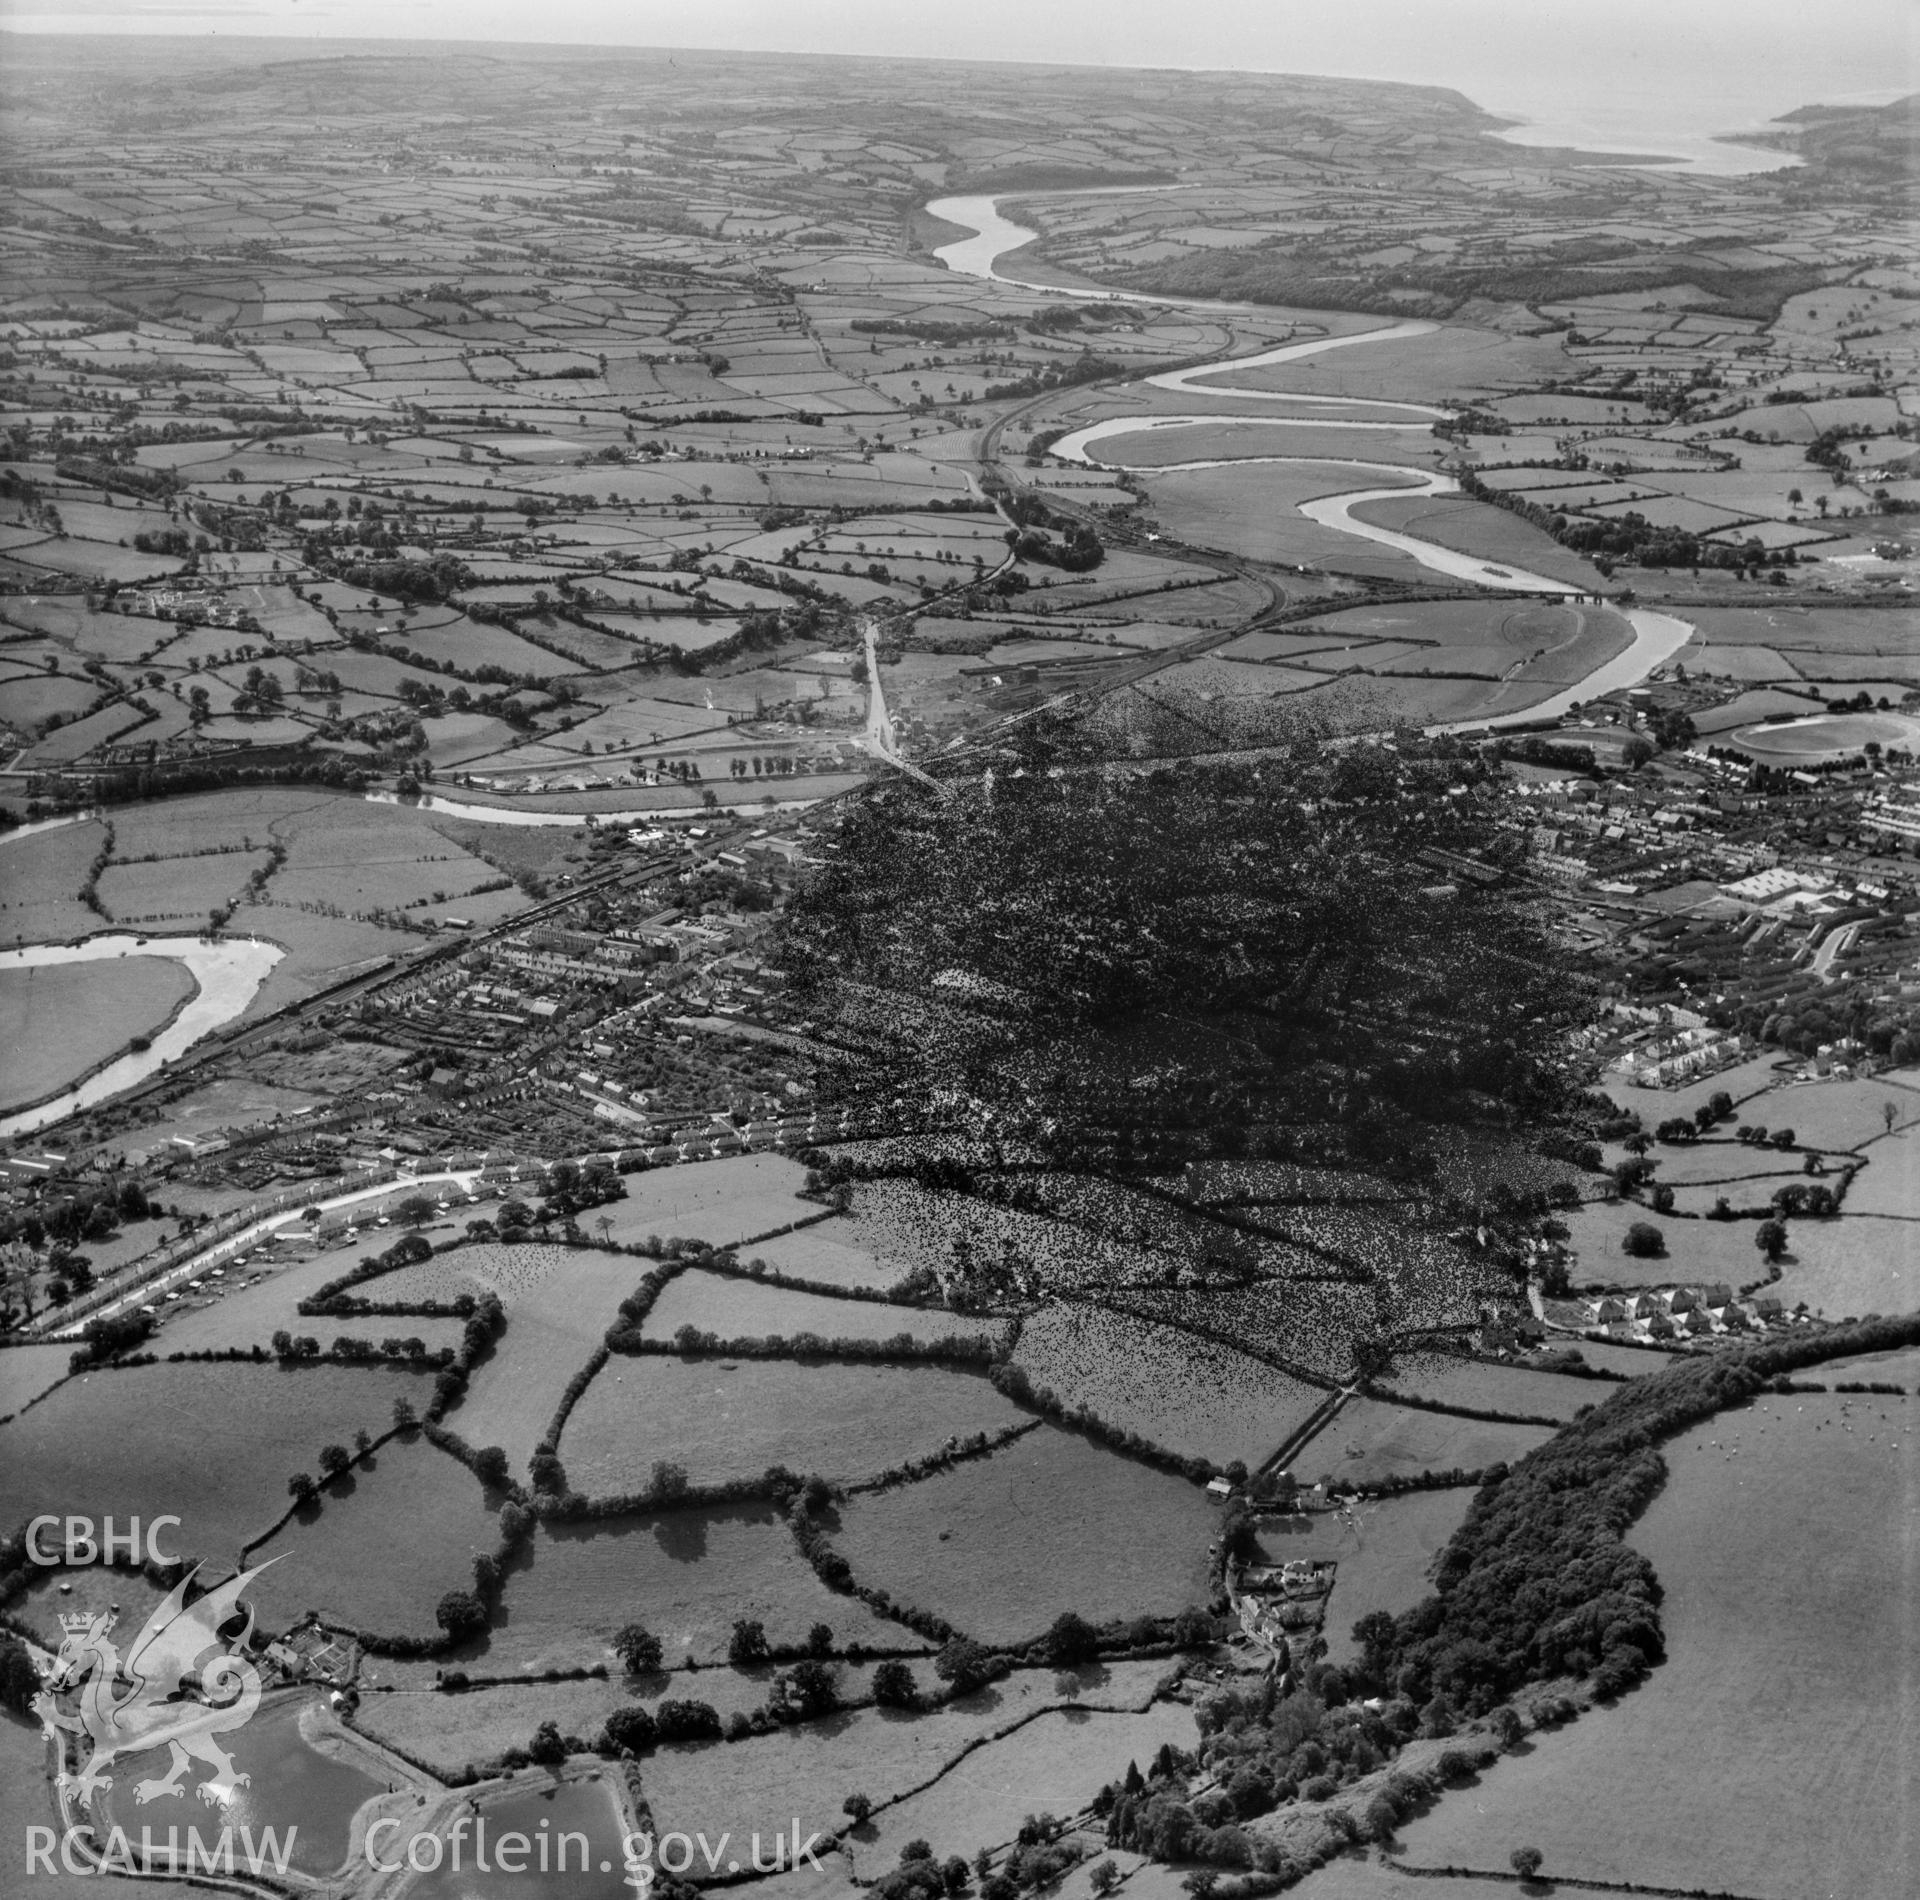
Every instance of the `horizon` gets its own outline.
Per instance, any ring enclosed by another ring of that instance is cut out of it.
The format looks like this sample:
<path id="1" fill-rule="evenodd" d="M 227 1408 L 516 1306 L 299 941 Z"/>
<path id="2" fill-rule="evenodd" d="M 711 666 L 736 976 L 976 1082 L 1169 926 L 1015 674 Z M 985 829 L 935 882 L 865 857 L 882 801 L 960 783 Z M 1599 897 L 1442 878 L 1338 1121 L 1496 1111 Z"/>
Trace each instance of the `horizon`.
<path id="1" fill-rule="evenodd" d="M 1039 19 L 1014 0 L 983 0 L 962 21 L 902 10 L 890 0 L 839 0 L 795 6 L 768 0 L 719 0 L 692 10 L 681 0 L 559 0 L 542 11 L 544 31 L 530 38 L 525 11 L 497 0 L 405 0 L 376 7 L 367 0 L 72 0 L 56 14 L 0 0 L 0 29 L 22 37 L 224 43 L 222 49 L 276 45 L 459 48 L 863 59 L 1306 77 L 1454 90 L 1519 129 L 1542 124 L 1644 126 L 1654 114 L 1702 139 L 1758 127 L 1800 107 L 1892 103 L 1920 87 L 1920 12 L 1895 0 L 1833 0 L 1811 42 L 1797 0 L 1626 0 L 1603 8 L 1586 0 L 1355 0 L 1335 18 L 1295 7 L 1203 0 L 1172 22 L 1147 0 L 1056 0 Z"/>

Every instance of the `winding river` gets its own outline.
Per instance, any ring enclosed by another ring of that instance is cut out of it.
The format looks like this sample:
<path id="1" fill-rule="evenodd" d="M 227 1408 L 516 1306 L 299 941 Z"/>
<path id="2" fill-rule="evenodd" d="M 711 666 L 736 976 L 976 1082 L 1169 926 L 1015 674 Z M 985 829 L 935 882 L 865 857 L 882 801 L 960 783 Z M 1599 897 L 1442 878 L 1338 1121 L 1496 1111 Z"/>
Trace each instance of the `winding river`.
<path id="1" fill-rule="evenodd" d="M 1093 446 L 1133 435 L 1219 424 L 1337 429 L 1359 433 L 1353 447 L 1364 447 L 1365 433 L 1408 426 L 1376 417 L 1384 409 L 1431 421 L 1449 411 L 1422 404 L 1221 386 L 1214 379 L 1346 348 L 1413 340 L 1436 331 L 1437 324 L 1409 320 L 1355 333 L 1287 343 L 1261 353 L 1148 376 L 1143 387 L 1236 404 L 1273 403 L 1375 412 L 1367 417 L 1252 414 L 1243 409 L 1114 417 L 1072 432 L 1053 443 L 1052 454 L 1084 465 L 1105 466 L 1091 452 Z M 1431 571 L 1507 593 L 1531 593 L 1578 600 L 1583 590 L 1562 580 L 1490 561 L 1354 517 L 1353 510 L 1376 501 L 1459 493 L 1455 479 L 1419 466 L 1340 456 L 1276 455 L 1154 464 L 1145 474 L 1266 465 L 1351 468 L 1358 473 L 1394 476 L 1392 485 L 1356 488 L 1297 504 L 1300 514 L 1324 527 L 1393 549 Z M 934 254 L 953 271 L 1053 294 L 1247 315 L 1255 306 L 1206 299 L 1157 297 L 1126 292 L 1088 292 L 1029 282 L 1000 271 L 997 260 L 1031 241 L 1038 233 L 1003 216 L 992 197 L 953 197 L 930 202 L 928 214 L 974 230 L 974 235 L 939 248 Z M 1566 690 L 1514 712 L 1434 727 L 1434 731 L 1471 730 L 1554 719 L 1587 700 L 1636 684 L 1680 650 L 1694 632 L 1689 623 L 1644 608 L 1617 608 L 1634 630 L 1631 645 Z"/>
<path id="2" fill-rule="evenodd" d="M 32 945 L 0 952 L 0 972 L 136 956 L 163 957 L 183 963 L 198 988 L 144 1050 L 127 1053 L 102 1066 L 73 1088 L 39 1104 L 0 1119 L 0 1137 L 11 1138 L 31 1133 L 105 1100 L 146 1079 L 206 1035 L 243 1013 L 276 963 L 287 953 L 278 945 L 257 940 L 148 937 L 115 934 L 92 937 L 78 943 Z"/>

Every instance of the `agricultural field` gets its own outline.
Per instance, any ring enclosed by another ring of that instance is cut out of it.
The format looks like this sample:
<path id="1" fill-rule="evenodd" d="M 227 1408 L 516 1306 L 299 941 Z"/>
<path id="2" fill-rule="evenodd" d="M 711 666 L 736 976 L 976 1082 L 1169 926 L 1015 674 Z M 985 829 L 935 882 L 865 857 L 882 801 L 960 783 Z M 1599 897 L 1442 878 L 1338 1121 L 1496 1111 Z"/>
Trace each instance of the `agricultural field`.
<path id="1" fill-rule="evenodd" d="M 216 1563 L 234 1564 L 246 1540 L 264 1533 L 287 1509 L 287 1479 L 297 1472 L 317 1473 L 319 1451 L 330 1442 L 350 1445 L 357 1429 L 376 1436 L 390 1428 L 393 1403 L 401 1395 L 422 1406 L 431 1382 L 422 1374 L 382 1367 L 161 1364 L 77 1376 L 0 1429 L 0 1521 L 18 1524 L 41 1510 L 94 1515 L 177 1514 L 181 1546 Z"/>
<path id="2" fill-rule="evenodd" d="M 1328 1394 L 1224 1346 L 1141 1318 L 1075 1302 L 1047 1306 L 1024 1323 L 1014 1357 L 1038 1389 L 1049 1389 L 1068 1409 L 1088 1408 L 1106 1424 L 1133 1432 L 1155 1445 L 1223 1467 L 1237 1459 L 1254 1467 L 1268 1457 L 1308 1420 Z"/>
<path id="3" fill-rule="evenodd" d="M 1464 1410 L 1565 1422 L 1581 1408 L 1604 1399 L 1611 1387 L 1603 1383 L 1550 1372 L 1509 1366 L 1495 1361 L 1469 1360 L 1432 1352 L 1404 1357 L 1380 1389 L 1384 1398 L 1404 1393 Z"/>
<path id="4" fill-rule="evenodd" d="M 1736 1290 L 1766 1277 L 1766 1263 L 1755 1244 L 1756 1220 L 1681 1219 L 1662 1217 L 1639 1202 L 1590 1202 L 1566 1216 L 1574 1258 L 1571 1273 L 1574 1285 L 1631 1288 L 1721 1281 Z M 1656 1227 L 1666 1239 L 1665 1254 L 1639 1258 L 1624 1252 L 1622 1243 L 1629 1228 L 1639 1222 Z M 1739 1204 L 1743 1190 L 1729 1190 L 1729 1198 Z M 1795 1235 L 1817 1223 L 1796 1223 Z"/>
<path id="5" fill-rule="evenodd" d="M 284 1629 L 314 1610 L 333 1622 L 387 1636 L 432 1633 L 434 1607 L 447 1591 L 470 1588 L 473 1557 L 498 1547 L 498 1499 L 488 1500 L 476 1478 L 459 1462 L 417 1435 L 406 1435 L 380 1447 L 343 1479 L 325 1485 L 316 1506 L 301 1509 L 277 1534 L 247 1553 L 248 1564 L 276 1561 L 255 1587 L 254 1597 L 266 1626 Z"/>
<path id="6" fill-rule="evenodd" d="M 838 1647 L 914 1648 L 919 1641 L 910 1631 L 879 1618 L 859 1600 L 830 1592 L 801 1557 L 782 1519 L 767 1505 L 683 1509 L 541 1529 L 530 1549 L 511 1564 L 502 1609 L 489 1633 L 461 1653 L 463 1666 L 476 1673 L 511 1673 L 612 1661 L 611 1638 L 622 1625 L 637 1620 L 661 1637 L 669 1667 L 723 1661 L 734 1621 L 743 1617 L 763 1620 L 770 1644 L 799 1645 L 818 1621 L 831 1625 Z"/>
<path id="7" fill-rule="evenodd" d="M 0 1045 L 9 1051 L 4 1078 L 0 1083 L 0 1109 L 11 1109 L 61 1091 L 104 1062 L 125 1052 L 132 1037 L 155 1034 L 198 989 L 187 966 L 171 958 L 133 956 L 110 961 L 0 971 Z"/>
<path id="8" fill-rule="evenodd" d="M 11 1418 L 69 1375 L 72 1347 L 58 1344 L 20 1346 L 0 1352 L 0 1418 Z"/>
<path id="9" fill-rule="evenodd" d="M 886 1590 L 897 1601 L 938 1614 L 980 1641 L 1010 1643 L 1033 1639 L 1062 1611 L 1072 1609 L 1092 1622 L 1174 1612 L 1205 1597 L 1203 1564 L 1211 1507 L 1195 1485 L 1120 1456 L 1068 1431 L 1048 1425 L 990 1456 L 901 1488 L 853 1499 L 843 1507 L 833 1540 L 861 1582 Z"/>
<path id="10" fill-rule="evenodd" d="M 1008 1432 L 1026 1418 L 981 1375 L 940 1368 L 619 1356 L 599 1372 L 568 1418 L 559 1449 L 572 1488 L 588 1496 L 628 1495 L 643 1488 L 655 1460 L 669 1456 L 697 1485 L 758 1476 L 774 1464 L 849 1483 L 939 1451 L 950 1439 Z"/>
<path id="11" fill-rule="evenodd" d="M 825 1340 L 885 1341 L 904 1334 L 917 1342 L 997 1336 L 1000 1329 L 991 1322 L 940 1310 L 804 1293 L 752 1280 L 710 1273 L 696 1268 L 678 1276 L 659 1296 L 642 1329 L 646 1337 L 669 1341 L 686 1325 L 724 1340 L 776 1338 L 791 1340 L 806 1334 Z"/>
<path id="12" fill-rule="evenodd" d="M 1920 1225 L 1909 1212 L 1899 1218 L 1849 1213 L 1837 1220 L 1789 1222 L 1789 1243 L 1780 1278 L 1766 1289 L 1790 1311 L 1804 1302 L 1812 1312 L 1829 1320 L 1913 1311 L 1920 1303 Z"/>
<path id="13" fill-rule="evenodd" d="M 1410 1863 L 1501 1868 L 1512 1843 L 1538 1844 L 1555 1877 L 1731 1891 L 1772 1900 L 1830 1891 L 1883 1900 L 1910 1893 L 1917 1866 L 1905 1827 L 1904 1676 L 1889 1660 L 1905 1654 L 1909 1525 L 1916 1504 L 1911 1401 L 1808 1396 L 1764 1399 L 1710 1421 L 1664 1447 L 1670 1478 L 1628 1538 L 1652 1563 L 1662 1583 L 1668 1660 L 1618 1706 L 1597 1708 L 1486 1771 L 1470 1800 L 1448 1799 L 1401 1830 Z M 1712 1826 L 1676 1814 L 1625 1830 L 1617 1824 L 1621 1805 L 1658 1786 L 1716 1789 Z M 1819 1553 L 1809 1565 L 1778 1561 L 1787 1546 Z"/>
<path id="14" fill-rule="evenodd" d="M 805 1172 L 795 1163 L 779 1155 L 759 1154 L 726 1158 L 698 1167 L 661 1169 L 626 1178 L 627 1198 L 602 1210 L 612 1221 L 609 1237 L 616 1245 L 642 1241 L 650 1235 L 704 1239 L 716 1247 L 734 1245 L 820 1212 L 817 1204 L 798 1199 Z"/>
<path id="15" fill-rule="evenodd" d="M 1318 1436 L 1294 1459 L 1295 1474 L 1305 1483 L 1324 1477 L 1336 1483 L 1363 1485 L 1389 1478 L 1410 1478 L 1425 1472 L 1479 1471 L 1494 1463 L 1512 1463 L 1552 1436 L 1550 1426 L 1504 1423 L 1430 1412 L 1365 1397 L 1351 1398 Z"/>
<path id="16" fill-rule="evenodd" d="M 722 1749 L 682 1747 L 663 1750 L 652 1765 L 648 1794 L 663 1829 L 688 1824 L 692 1814 L 705 1813 L 742 1840 L 757 1829 L 764 1839 L 799 1815 L 803 1831 L 838 1824 L 843 1794 L 856 1786 L 880 1809 L 874 1830 L 850 1838 L 851 1874 L 870 1878 L 898 1863 L 897 1829 L 931 1816 L 939 1854 L 967 1854 L 1009 1838 L 1027 1813 L 1085 1805 L 1074 1777 L 1092 1774 L 1097 1789 L 1100 1748 L 1150 1755 L 1163 1738 L 1179 1742 L 1191 1733 L 1191 1714 L 1178 1704 L 1147 1705 L 1163 1664 L 1122 1663 L 1075 1690 L 1077 1716 L 1045 1713 L 1063 1700 L 1050 1672 L 1016 1672 L 989 1690 L 917 1715 L 867 1709 L 835 1725 L 769 1735 Z M 1037 1743 L 1071 1738 L 1070 1762 L 1049 1764 L 1033 1782 Z M 1034 1793 L 1029 1806 L 1018 1806 L 1023 1786 Z"/>
<path id="17" fill-rule="evenodd" d="M 755 1243 L 746 1264 L 758 1259 L 782 1274 L 839 1287 L 886 1288 L 902 1277 L 901 1269 L 857 1243 L 851 1221 L 841 1216 L 795 1232 Z"/>

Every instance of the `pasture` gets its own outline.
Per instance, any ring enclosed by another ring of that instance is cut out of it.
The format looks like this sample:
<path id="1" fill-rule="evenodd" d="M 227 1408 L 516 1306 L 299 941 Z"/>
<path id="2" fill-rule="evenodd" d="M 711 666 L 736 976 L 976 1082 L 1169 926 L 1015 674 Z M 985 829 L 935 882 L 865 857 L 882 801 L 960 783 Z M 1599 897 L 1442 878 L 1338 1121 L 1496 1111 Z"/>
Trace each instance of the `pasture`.
<path id="1" fill-rule="evenodd" d="M 802 1832 L 845 1825 L 840 1802 L 856 1786 L 878 1805 L 952 1772 L 963 1749 L 1033 1718 L 1061 1700 L 1051 1670 L 1017 1671 L 983 1692 L 921 1712 L 869 1709 L 722 1747 L 685 1744 L 663 1748 L 647 1763 L 647 1790 L 661 1829 L 706 1827 L 712 1837 L 724 1829 L 743 1842 L 756 1829 L 764 1841 L 799 1817 Z M 1086 1692 L 1090 1702 L 1130 1708 L 1146 1703 L 1165 1663 L 1120 1663 L 1097 1673 L 1109 1679 Z M 851 1840 L 856 1866 L 877 1872 L 896 1863 L 897 1848 L 882 1862 L 874 1844 Z M 705 1671 L 674 1692 L 710 1699 Z M 968 1852 L 991 1837 L 984 1835 L 954 1850 Z M 923 1667 L 915 1673 L 926 1686 L 936 1680 Z M 979 1753 L 990 1754 L 1007 1743 L 989 1742 Z"/>
<path id="2" fill-rule="evenodd" d="M 839 1216 L 793 1233 L 756 1243 L 748 1260 L 757 1258 L 784 1274 L 842 1287 L 884 1288 L 901 1277 L 900 1269 L 857 1243 L 851 1220 Z"/>
<path id="3" fill-rule="evenodd" d="M 1920 1309 L 1920 1221 L 1849 1213 L 1838 1220 L 1789 1222 L 1789 1250 L 1780 1280 L 1764 1289 L 1791 1309 L 1803 1302 L 1817 1315 L 1833 1320 L 1875 1313 L 1890 1315 Z"/>
<path id="4" fill-rule="evenodd" d="M 1397 1406 L 1382 1400 L 1360 1397 L 1349 1400 L 1332 1422 L 1295 1458 L 1294 1471 L 1303 1482 L 1326 1478 L 1339 1485 L 1362 1486 L 1390 1478 L 1409 1478 L 1428 1471 L 1480 1470 L 1495 1463 L 1512 1463 L 1553 1435 L 1550 1427 L 1479 1420 Z"/>
<path id="5" fill-rule="evenodd" d="M 1610 1387 L 1595 1381 L 1442 1353 L 1404 1356 L 1383 1385 L 1382 1396 L 1391 1398 L 1397 1391 L 1468 1410 L 1565 1421 L 1583 1407 L 1605 1398 Z"/>
<path id="6" fill-rule="evenodd" d="M 265 1531 L 286 1509 L 288 1478 L 298 1472 L 317 1474 L 319 1449 L 330 1443 L 350 1444 L 357 1428 L 376 1436 L 390 1427 L 393 1400 L 404 1395 L 421 1408 L 431 1383 L 423 1374 L 383 1367 L 163 1363 L 75 1377 L 0 1430 L 0 1524 L 12 1526 L 39 1512 L 180 1516 L 177 1547 L 217 1563 L 233 1564 L 244 1541 Z"/>
<path id="7" fill-rule="evenodd" d="M 1205 1553 L 1216 1518 L 1198 1486 L 1122 1457 L 1060 1427 L 1046 1426 L 992 1455 L 899 1489 L 854 1499 L 842 1508 L 834 1541 L 861 1582 L 886 1590 L 897 1601 L 934 1612 L 979 1641 L 1007 1644 L 1032 1640 L 1068 1608 L 1096 1623 L 1123 1617 L 1172 1613 L 1206 1598 Z"/>
<path id="8" fill-rule="evenodd" d="M 0 1419 L 10 1418 L 68 1376 L 73 1347 L 65 1342 L 40 1345 L 26 1345 L 0 1351 Z"/>
<path id="9" fill-rule="evenodd" d="M 643 1488 L 654 1461 L 664 1457 L 682 1465 L 696 1485 L 759 1475 L 774 1464 L 844 1482 L 871 1477 L 880 1470 L 937 1452 L 950 1438 L 1009 1430 L 1025 1417 L 982 1376 L 933 1366 L 800 1365 L 788 1360 L 738 1362 L 614 1356 L 596 1377 L 566 1422 L 560 1450 L 572 1489 L 590 1496 L 625 1495 Z"/>
<path id="10" fill-rule="evenodd" d="M 466 1666 L 496 1673 L 611 1661 L 611 1637 L 628 1621 L 640 1621 L 662 1638 L 669 1666 L 724 1660 L 733 1622 L 741 1617 L 761 1619 L 774 1644 L 800 1644 L 817 1621 L 829 1623 L 840 1646 L 894 1647 L 916 1643 L 911 1633 L 874 1615 L 860 1600 L 831 1593 L 801 1557 L 782 1519 L 767 1505 L 680 1510 L 540 1529 L 530 1550 L 510 1566 L 502 1613 L 466 1659 Z"/>
<path id="11" fill-rule="evenodd" d="M 718 1335 L 722 1340 L 772 1337 L 790 1339 L 805 1333 L 829 1340 L 840 1337 L 880 1342 L 904 1334 L 919 1342 L 998 1334 L 997 1323 L 946 1311 L 802 1293 L 757 1281 L 692 1269 L 678 1276 L 660 1295 L 642 1329 L 649 1338 L 670 1339 L 684 1325 Z"/>
<path id="12" fill-rule="evenodd" d="M 1732 1892 L 1774 1900 L 1833 1893 L 1865 1900 L 1904 1900 L 1920 1883 L 1920 1848 L 1907 1825 L 1914 1714 L 1908 1687 L 1911 1527 L 1920 1499 L 1913 1407 L 1895 1400 L 1807 1396 L 1764 1399 L 1711 1420 L 1665 1446 L 1670 1478 L 1628 1539 L 1650 1559 L 1663 1584 L 1668 1659 L 1641 1688 L 1489 1768 L 1470 1798 L 1451 1796 L 1401 1830 L 1411 1863 L 1500 1866 L 1510 1845 L 1527 1840 L 1541 1847 L 1552 1875 Z M 1688 1802 L 1647 1804 L 1649 1789 L 1712 1790 L 1710 1823 Z"/>
<path id="13" fill-rule="evenodd" d="M 855 1843 L 855 1868 L 872 1878 L 896 1863 L 909 1840 L 927 1839 L 941 1856 L 1011 1843 L 1027 1815 L 1043 1812 L 1065 1815 L 1080 1811 L 1131 1760 L 1145 1763 L 1165 1744 L 1191 1750 L 1197 1738 L 1191 1710 L 1180 1702 L 1160 1702 L 1144 1709 L 1107 1711 L 1097 1690 L 1086 1694 L 1084 1707 L 1048 1711 L 1009 1736 L 966 1757 L 931 1787 L 877 1817 L 877 1839 Z"/>
<path id="14" fill-rule="evenodd" d="M 432 1633 L 435 1605 L 447 1591 L 471 1588 L 473 1557 L 498 1547 L 497 1499 L 489 1503 L 478 1480 L 458 1461 L 417 1435 L 380 1446 L 370 1464 L 325 1487 L 317 1508 L 302 1511 L 267 1542 L 247 1553 L 249 1565 L 279 1559 L 257 1582 L 252 1593 L 264 1628 L 283 1629 L 312 1610 L 350 1627 L 386 1635 Z"/>
<path id="15" fill-rule="evenodd" d="M 1128 1430 L 1164 1448 L 1223 1466 L 1237 1458 L 1253 1466 L 1274 1452 L 1325 1398 L 1326 1393 L 1226 1346 L 1138 1317 L 1080 1303 L 1060 1303 L 1044 1309 L 1025 1322 L 1014 1357 L 1038 1388 L 1048 1388 L 1069 1408 L 1087 1407 L 1108 1424 Z"/>
<path id="16" fill-rule="evenodd" d="M 796 1162 L 774 1153 L 729 1157 L 697 1166 L 659 1169 L 626 1178 L 627 1198 L 602 1210 L 612 1220 L 611 1239 L 618 1244 L 642 1240 L 651 1234 L 705 1239 L 714 1246 L 733 1245 L 819 1211 L 817 1204 L 797 1198 L 806 1173 Z"/>
<path id="17" fill-rule="evenodd" d="M 1589 1202 L 1565 1216 L 1575 1256 L 1570 1275 L 1577 1286 L 1631 1287 L 1660 1286 L 1708 1281 L 1723 1282 L 1736 1289 L 1766 1276 L 1766 1263 L 1755 1245 L 1757 1221 L 1664 1218 L 1637 1201 L 1601 1202 Z M 1654 1226 L 1665 1236 L 1667 1252 L 1663 1255 L 1644 1259 L 1624 1253 L 1621 1243 L 1629 1227 L 1640 1222 Z M 1742 1190 L 1728 1189 L 1729 1200 L 1740 1202 Z M 1813 1223 L 1798 1223 L 1796 1233 Z"/>
<path id="18" fill-rule="evenodd" d="M 8 1051 L 4 1075 L 0 1080 L 0 1109 L 16 1108 L 61 1091 L 101 1064 L 125 1052 L 132 1037 L 156 1033 L 198 990 L 194 977 L 184 964 L 167 957 L 130 956 L 111 960 L 0 971 L 0 1047 Z"/>

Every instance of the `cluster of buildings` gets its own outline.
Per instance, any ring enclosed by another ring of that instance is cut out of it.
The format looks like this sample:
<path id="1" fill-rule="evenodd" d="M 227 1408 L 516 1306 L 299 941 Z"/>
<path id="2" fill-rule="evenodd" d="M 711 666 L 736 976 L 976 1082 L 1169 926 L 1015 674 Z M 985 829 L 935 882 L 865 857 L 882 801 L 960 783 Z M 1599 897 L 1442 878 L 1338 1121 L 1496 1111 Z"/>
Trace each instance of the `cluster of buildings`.
<path id="1" fill-rule="evenodd" d="M 1587 1331 L 1607 1338 L 1632 1343 L 1666 1342 L 1748 1332 L 1782 1324 L 1787 1319 L 1780 1299 L 1761 1293 L 1740 1300 L 1724 1282 L 1604 1294 L 1583 1300 L 1582 1305 Z"/>

